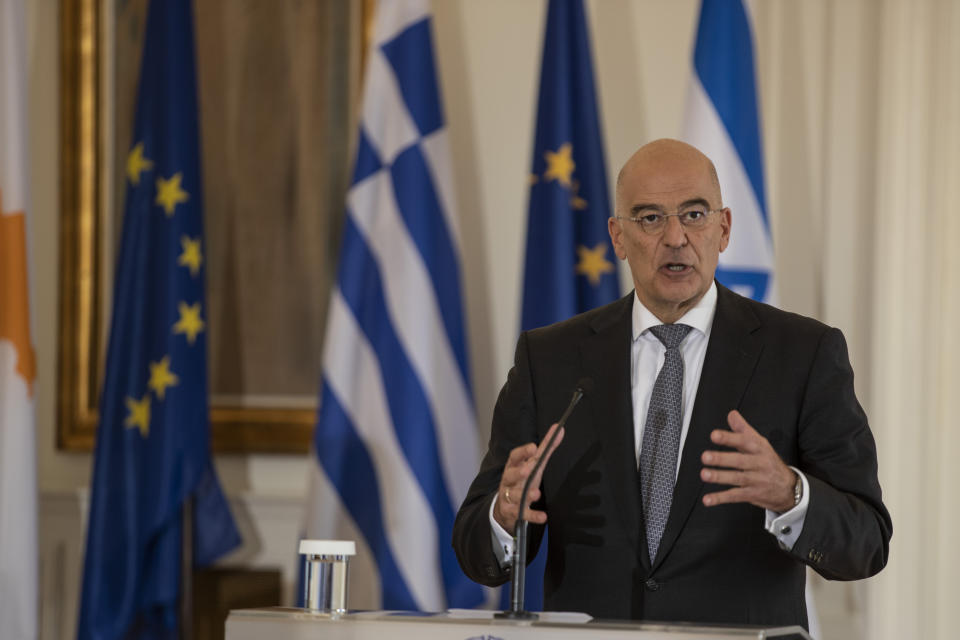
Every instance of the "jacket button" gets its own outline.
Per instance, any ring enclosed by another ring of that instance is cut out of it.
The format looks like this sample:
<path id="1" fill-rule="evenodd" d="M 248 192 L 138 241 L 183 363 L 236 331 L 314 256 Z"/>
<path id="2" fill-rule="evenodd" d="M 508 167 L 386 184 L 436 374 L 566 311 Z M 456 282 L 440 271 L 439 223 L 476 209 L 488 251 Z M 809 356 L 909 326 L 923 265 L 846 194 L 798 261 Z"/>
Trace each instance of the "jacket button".
<path id="1" fill-rule="evenodd" d="M 657 581 L 651 578 L 646 581 L 645 584 L 646 589 L 650 591 L 658 591 L 660 587 Z"/>

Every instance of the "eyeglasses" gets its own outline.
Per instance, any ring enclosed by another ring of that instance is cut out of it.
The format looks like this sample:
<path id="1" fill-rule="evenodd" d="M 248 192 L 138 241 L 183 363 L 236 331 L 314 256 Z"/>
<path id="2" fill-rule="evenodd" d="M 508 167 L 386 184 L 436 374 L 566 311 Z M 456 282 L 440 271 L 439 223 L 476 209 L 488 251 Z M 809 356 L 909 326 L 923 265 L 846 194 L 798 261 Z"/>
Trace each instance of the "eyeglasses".
<path id="1" fill-rule="evenodd" d="M 650 207 L 639 210 L 637 216 L 615 216 L 615 218 L 636 223 L 647 234 L 655 235 L 664 232 L 669 217 L 677 217 L 680 223 L 687 229 L 696 230 L 703 228 L 707 225 L 711 215 L 719 212 L 724 209 L 709 210 L 704 206 L 692 206 L 676 213 L 666 213 L 659 209 Z"/>

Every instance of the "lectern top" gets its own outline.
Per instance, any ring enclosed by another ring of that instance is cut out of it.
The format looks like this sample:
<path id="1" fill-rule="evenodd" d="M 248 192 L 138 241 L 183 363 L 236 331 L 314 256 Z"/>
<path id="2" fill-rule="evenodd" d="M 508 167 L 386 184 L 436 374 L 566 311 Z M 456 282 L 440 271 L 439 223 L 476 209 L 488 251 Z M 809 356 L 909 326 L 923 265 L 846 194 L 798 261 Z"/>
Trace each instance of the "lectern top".
<path id="1" fill-rule="evenodd" d="M 354 541 L 338 540 L 300 540 L 299 554 L 333 556 L 351 556 L 356 555 L 356 546 Z"/>
<path id="2" fill-rule="evenodd" d="M 226 623 L 226 640 L 260 640 L 267 638 L 290 640 L 315 640 L 320 637 L 335 640 L 379 640 L 384 637 L 402 640 L 441 640 L 477 638 L 499 638 L 510 640 L 650 640 L 811 640 L 805 630 L 798 626 L 772 628 L 619 621 L 563 622 L 493 620 L 491 611 L 475 611 L 472 619 L 467 619 L 468 612 L 460 611 L 455 614 L 399 611 L 353 611 L 343 614 L 320 613 L 303 609 L 273 607 L 268 609 L 231 610 Z"/>

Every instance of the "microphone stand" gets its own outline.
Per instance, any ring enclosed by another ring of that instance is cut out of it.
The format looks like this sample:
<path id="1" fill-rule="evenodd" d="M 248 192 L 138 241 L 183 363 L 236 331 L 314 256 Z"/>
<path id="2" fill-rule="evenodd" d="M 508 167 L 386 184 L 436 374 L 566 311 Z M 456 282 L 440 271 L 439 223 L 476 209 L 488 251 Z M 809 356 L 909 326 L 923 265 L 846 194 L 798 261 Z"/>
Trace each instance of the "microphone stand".
<path id="1" fill-rule="evenodd" d="M 530 620 L 539 619 L 539 614 L 524 610 L 526 564 L 527 550 L 527 531 L 528 523 L 524 516 L 524 507 L 532 481 L 544 464 L 546 455 L 542 455 L 537 461 L 533 469 L 526 479 L 521 493 L 520 506 L 520 512 L 515 524 L 513 540 L 511 588 L 511 600 L 510 609 L 493 615 L 496 619 Z M 570 402 L 560 419 L 557 427 L 544 447 L 544 452 L 550 451 L 558 434 L 565 424 L 577 403 L 581 400 L 590 381 L 586 380 L 580 380 L 574 392 Z"/>

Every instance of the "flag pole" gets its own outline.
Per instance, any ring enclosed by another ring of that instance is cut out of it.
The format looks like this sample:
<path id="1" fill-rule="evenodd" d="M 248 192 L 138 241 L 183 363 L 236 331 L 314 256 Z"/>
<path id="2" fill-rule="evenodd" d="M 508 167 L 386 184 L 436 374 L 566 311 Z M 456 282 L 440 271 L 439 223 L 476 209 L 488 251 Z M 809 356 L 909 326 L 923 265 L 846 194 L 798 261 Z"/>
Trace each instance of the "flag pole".
<path id="1" fill-rule="evenodd" d="M 182 506 L 181 580 L 179 600 L 180 622 L 180 640 L 193 640 L 193 618 L 194 614 L 193 597 L 193 497 L 188 495 Z"/>

